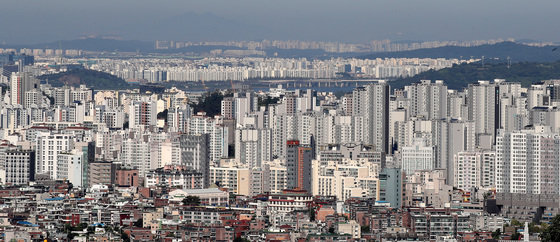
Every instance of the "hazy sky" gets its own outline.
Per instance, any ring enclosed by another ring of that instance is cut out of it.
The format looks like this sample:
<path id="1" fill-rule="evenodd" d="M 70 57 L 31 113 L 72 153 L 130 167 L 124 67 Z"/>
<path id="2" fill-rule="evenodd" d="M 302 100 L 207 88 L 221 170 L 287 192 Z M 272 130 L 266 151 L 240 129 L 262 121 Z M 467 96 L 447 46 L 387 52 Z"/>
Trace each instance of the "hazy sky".
<path id="1" fill-rule="evenodd" d="M 560 41 L 560 32 L 557 26 L 560 21 L 560 1 L 556 0 L 461 0 L 263 0 L 77 0 L 5 0 L 0 6 L 0 43 L 40 43 L 58 40 L 75 39 L 85 35 L 115 35 L 126 39 L 147 40 L 164 39 L 187 40 L 234 40 L 287 39 L 362 42 L 375 39 L 410 40 L 465 40 L 501 38 L 532 39 L 546 41 Z"/>

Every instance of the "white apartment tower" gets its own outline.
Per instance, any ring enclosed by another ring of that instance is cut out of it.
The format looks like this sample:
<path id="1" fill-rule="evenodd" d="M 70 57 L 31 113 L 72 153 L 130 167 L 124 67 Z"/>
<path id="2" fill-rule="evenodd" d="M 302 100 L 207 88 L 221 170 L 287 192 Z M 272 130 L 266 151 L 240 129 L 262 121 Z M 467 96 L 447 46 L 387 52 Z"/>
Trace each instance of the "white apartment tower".
<path id="1" fill-rule="evenodd" d="M 437 80 L 433 83 L 429 80 L 420 80 L 422 81 L 405 87 L 405 90 L 407 97 L 410 101 L 409 110 L 409 116 L 414 117 L 423 117 L 430 120 L 433 119 L 441 119 L 447 117 L 447 88 L 441 80 Z"/>
<path id="2" fill-rule="evenodd" d="M 559 147 L 560 139 L 557 134 L 551 133 L 549 127 L 543 126 L 536 126 L 534 129 L 509 132 L 499 132 L 496 141 L 496 188 L 498 193 L 518 193 L 541 194 L 559 194 L 559 165 L 558 161 L 560 160 Z"/>
<path id="3" fill-rule="evenodd" d="M 235 156 L 237 160 L 241 163 L 246 164 L 250 167 L 262 167 L 263 162 L 272 160 L 272 131 L 269 129 L 260 129 L 247 128 L 243 129 L 237 129 L 235 137 Z"/>
<path id="4" fill-rule="evenodd" d="M 468 109 L 468 121 L 474 121 L 475 125 L 475 132 L 477 135 L 477 144 L 479 144 L 478 135 L 483 134 L 491 135 L 493 138 L 499 123 L 499 116 L 497 113 L 499 108 L 497 105 L 497 93 L 498 91 L 496 82 L 484 81 L 480 81 L 475 84 L 469 84 L 468 89 L 467 101 Z"/>
<path id="5" fill-rule="evenodd" d="M 488 150 L 478 150 L 476 151 L 469 151 L 459 152 L 454 158 L 454 165 L 455 169 L 454 176 L 454 186 L 460 189 L 472 191 L 473 189 L 484 188 L 490 188 L 494 187 L 495 172 L 495 152 Z"/>
<path id="6" fill-rule="evenodd" d="M 52 179 L 58 179 L 58 155 L 65 152 L 72 150 L 73 146 L 73 140 L 70 135 L 60 134 L 54 134 L 44 133 L 38 135 L 37 139 L 36 148 L 36 174 L 47 174 Z"/>
<path id="7" fill-rule="evenodd" d="M 122 141 L 122 149 L 121 160 L 122 164 L 128 167 L 134 168 L 138 169 L 140 177 L 143 177 L 148 171 L 150 169 L 151 161 L 150 143 L 138 138 L 136 139 L 133 138 Z"/>
<path id="8" fill-rule="evenodd" d="M 83 153 L 76 150 L 69 152 L 65 152 L 58 154 L 57 161 L 57 167 L 58 165 L 57 174 L 57 179 L 67 179 L 71 184 L 72 182 L 73 187 L 83 187 L 83 176 L 86 174 L 83 174 L 83 165 L 86 165 L 82 159 L 83 157 Z"/>
<path id="9" fill-rule="evenodd" d="M 388 153 L 389 149 L 388 143 L 389 131 L 389 94 L 390 86 L 384 81 L 379 81 L 378 83 L 367 85 L 366 87 L 356 88 L 353 92 L 353 102 L 352 100 L 353 109 L 352 114 L 355 116 L 361 116 L 365 119 L 363 123 L 359 123 L 355 125 L 362 125 L 363 128 L 359 128 L 356 130 L 362 130 L 364 135 L 362 142 L 368 144 L 374 144 L 376 150 Z"/>

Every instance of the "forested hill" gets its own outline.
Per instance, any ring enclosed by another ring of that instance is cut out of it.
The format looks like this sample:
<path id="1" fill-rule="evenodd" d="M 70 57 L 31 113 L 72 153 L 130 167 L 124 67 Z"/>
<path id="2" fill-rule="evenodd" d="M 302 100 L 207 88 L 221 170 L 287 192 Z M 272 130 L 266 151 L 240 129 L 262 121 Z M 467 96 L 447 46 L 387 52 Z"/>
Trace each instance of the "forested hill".
<path id="1" fill-rule="evenodd" d="M 411 83 L 417 82 L 421 80 L 443 80 L 446 85 L 451 89 L 455 89 L 459 90 L 468 86 L 469 83 L 475 83 L 479 80 L 505 79 L 508 81 L 519 82 L 526 87 L 534 83 L 540 82 L 544 80 L 555 79 L 560 79 L 560 61 L 547 63 L 532 63 L 526 62 L 512 63 L 509 67 L 507 63 L 487 64 L 483 65 L 480 62 L 468 64 L 455 65 L 449 68 L 445 68 L 437 71 L 433 70 L 421 73 L 412 77 L 398 79 L 389 83 L 395 88 L 401 88 Z"/>
<path id="2" fill-rule="evenodd" d="M 116 76 L 106 73 L 92 70 L 84 69 L 77 69 L 70 71 L 47 75 L 43 75 L 38 77 L 41 81 L 48 81 L 49 84 L 56 87 L 65 85 L 72 86 L 78 86 L 81 84 L 85 84 L 90 88 L 99 90 L 108 89 L 127 89 L 132 87 L 122 79 Z"/>
<path id="3" fill-rule="evenodd" d="M 560 47 L 557 51 L 557 46 L 550 46 L 540 47 L 532 46 L 511 42 L 502 42 L 491 45 L 483 45 L 471 47 L 465 47 L 449 46 L 434 48 L 421 49 L 408 51 L 376 53 L 360 56 L 358 58 L 368 59 L 383 58 L 447 58 L 468 59 L 472 58 L 479 59 L 483 57 L 489 62 L 507 62 L 508 58 L 512 62 L 552 62 L 560 60 Z"/>

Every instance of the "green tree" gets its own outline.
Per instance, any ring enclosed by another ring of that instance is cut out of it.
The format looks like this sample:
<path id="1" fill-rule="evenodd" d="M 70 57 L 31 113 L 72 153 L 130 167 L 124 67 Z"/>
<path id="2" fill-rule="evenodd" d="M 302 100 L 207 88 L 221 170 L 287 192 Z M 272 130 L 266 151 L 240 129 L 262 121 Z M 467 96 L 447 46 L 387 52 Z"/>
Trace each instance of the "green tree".
<path id="1" fill-rule="evenodd" d="M 519 227 L 522 226 L 521 222 L 517 221 L 519 220 L 513 219 L 512 218 L 511 225 L 511 226 L 515 227 Z"/>
<path id="2" fill-rule="evenodd" d="M 493 233 L 492 231 L 492 238 L 496 240 L 499 240 L 501 235 L 501 231 L 500 229 L 496 229 Z"/>
<path id="3" fill-rule="evenodd" d="M 202 112 L 200 111 L 206 112 L 206 115 L 210 117 L 214 117 L 213 116 L 221 113 L 221 101 L 223 100 L 224 96 L 219 91 L 215 91 L 210 93 L 206 93 L 203 97 L 200 98 L 196 104 L 191 104 L 193 107 L 195 113 L 198 112 Z"/>
<path id="4" fill-rule="evenodd" d="M 544 242 L 553 241 L 557 241 L 560 237 L 560 215 L 556 215 L 553 219 L 548 227 L 542 232 L 540 236 L 542 241 Z"/>
<path id="5" fill-rule="evenodd" d="M 247 242 L 250 241 L 246 239 L 241 237 L 237 237 L 232 241 L 237 242 Z"/>
<path id="6" fill-rule="evenodd" d="M 79 225 L 78 223 L 76 230 L 81 231 L 82 231 L 89 226 L 88 225 L 87 223 L 80 223 Z"/>
<path id="7" fill-rule="evenodd" d="M 258 106 L 264 106 L 268 107 L 269 105 L 278 103 L 279 100 L 281 100 L 277 97 L 273 97 L 268 96 L 264 97 L 259 97 L 258 100 Z"/>
<path id="8" fill-rule="evenodd" d="M 515 230 L 515 231 L 512 235 L 511 241 L 512 240 L 520 240 L 521 236 L 521 234 Z"/>
<path id="9" fill-rule="evenodd" d="M 537 233 L 541 233 L 543 229 L 544 228 L 539 225 L 541 224 L 531 223 L 530 223 L 528 227 L 529 229 L 530 234 Z"/>
<path id="10" fill-rule="evenodd" d="M 315 212 L 316 214 L 315 207 L 314 208 L 313 206 L 309 208 L 309 211 L 310 221 L 315 221 L 316 217 Z"/>
<path id="11" fill-rule="evenodd" d="M 133 225 L 136 227 L 138 227 L 142 228 L 143 226 L 143 218 L 138 219 L 136 222 L 135 221 Z"/>
<path id="12" fill-rule="evenodd" d="M 370 227 L 371 226 L 361 226 L 361 233 L 369 233 L 371 232 Z"/>
<path id="13" fill-rule="evenodd" d="M 169 109 L 165 109 L 161 112 L 157 113 L 157 119 L 163 119 L 167 120 L 168 110 Z"/>
<path id="14" fill-rule="evenodd" d="M 121 231 L 121 238 L 123 242 L 128 242 L 130 241 L 130 237 L 122 230 Z"/>
<path id="15" fill-rule="evenodd" d="M 188 196 L 182 200 L 183 205 L 188 206 L 199 206 L 201 202 L 199 197 L 195 196 Z"/>

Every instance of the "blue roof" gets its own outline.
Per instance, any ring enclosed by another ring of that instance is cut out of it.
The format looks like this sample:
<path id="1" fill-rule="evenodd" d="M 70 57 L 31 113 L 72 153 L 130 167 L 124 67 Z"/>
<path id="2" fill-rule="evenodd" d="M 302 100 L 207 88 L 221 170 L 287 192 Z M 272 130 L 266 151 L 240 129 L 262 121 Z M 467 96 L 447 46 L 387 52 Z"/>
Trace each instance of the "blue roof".
<path id="1" fill-rule="evenodd" d="M 49 201 L 60 201 L 65 199 L 61 197 L 54 197 L 52 198 L 47 198 L 44 200 Z"/>
<path id="2" fill-rule="evenodd" d="M 36 227 L 38 227 L 38 225 L 31 223 L 27 221 L 18 221 L 17 223 L 21 225 Z"/>
<path id="3" fill-rule="evenodd" d="M 97 226 L 105 226 L 105 224 L 103 223 L 96 223 L 92 224 L 92 226 L 96 227 Z"/>

